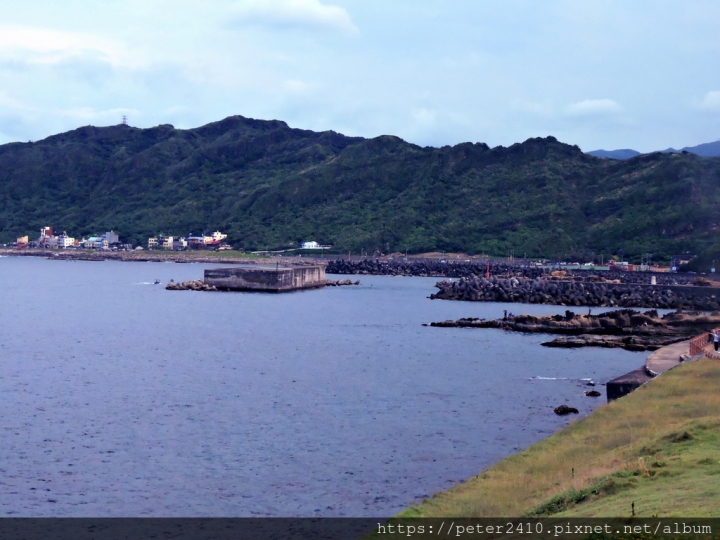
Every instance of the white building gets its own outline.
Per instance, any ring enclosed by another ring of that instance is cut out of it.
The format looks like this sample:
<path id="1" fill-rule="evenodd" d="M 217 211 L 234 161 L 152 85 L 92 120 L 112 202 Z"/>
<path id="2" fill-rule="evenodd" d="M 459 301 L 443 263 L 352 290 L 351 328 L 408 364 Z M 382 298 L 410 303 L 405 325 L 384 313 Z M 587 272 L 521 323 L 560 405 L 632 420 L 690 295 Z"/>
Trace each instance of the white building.
<path id="1" fill-rule="evenodd" d="M 159 236 L 158 241 L 161 247 L 167 250 L 172 250 L 173 248 L 173 243 L 174 237 L 170 236 Z"/>
<path id="2" fill-rule="evenodd" d="M 212 233 L 211 239 L 214 241 L 221 241 L 227 238 L 227 235 L 220 232 L 220 231 L 216 231 Z"/>
<path id="3" fill-rule="evenodd" d="M 75 245 L 75 239 L 68 236 L 66 232 L 62 232 L 64 233 L 60 236 L 55 236 L 56 242 L 58 248 L 67 248 Z"/>
<path id="4" fill-rule="evenodd" d="M 180 237 L 174 239 L 172 245 L 172 249 L 175 250 L 179 250 L 186 249 L 188 244 L 187 240 L 184 238 Z"/>
<path id="5" fill-rule="evenodd" d="M 303 249 L 320 249 L 321 247 L 319 243 L 315 241 L 311 241 L 307 242 L 302 242 L 301 247 Z"/>
<path id="6" fill-rule="evenodd" d="M 161 248 L 169 250 L 173 250 L 173 243 L 174 237 L 170 236 L 165 236 L 161 235 L 157 237 L 152 237 L 148 239 L 148 249 Z"/>
<path id="7" fill-rule="evenodd" d="M 45 237 L 45 246 L 52 248 L 60 248 L 62 249 L 76 245 L 75 244 L 75 239 L 68 236 L 66 232 L 63 232 L 63 234 L 58 236 L 53 236 Z"/>

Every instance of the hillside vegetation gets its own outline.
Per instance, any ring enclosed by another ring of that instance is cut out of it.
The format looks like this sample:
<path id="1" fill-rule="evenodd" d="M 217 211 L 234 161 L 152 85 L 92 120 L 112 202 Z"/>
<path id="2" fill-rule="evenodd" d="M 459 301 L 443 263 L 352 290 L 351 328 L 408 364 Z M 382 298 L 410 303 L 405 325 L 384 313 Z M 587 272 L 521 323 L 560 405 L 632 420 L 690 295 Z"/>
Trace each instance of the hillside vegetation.
<path id="1" fill-rule="evenodd" d="M 628 517 L 634 502 L 636 515 L 643 517 L 660 516 L 716 517 L 720 506 L 720 460 L 717 451 L 720 440 L 720 361 L 706 359 L 675 368 L 630 394 L 597 410 L 588 416 L 524 451 L 505 459 L 493 467 L 448 492 L 441 493 L 404 512 L 404 517 L 492 517 L 505 516 L 602 517 Z"/>
<path id="2" fill-rule="evenodd" d="M 623 253 L 633 258 L 649 251 L 655 262 L 686 250 L 699 253 L 713 244 L 720 218 L 720 158 L 704 159 L 691 154 L 648 154 L 625 161 L 602 160 L 549 137 L 530 139 L 507 148 L 467 143 L 442 148 L 420 147 L 391 136 L 368 139 L 289 128 L 284 122 L 254 120 L 236 116 L 195 129 L 180 130 L 166 124 L 146 130 L 121 125 L 102 128 L 88 126 L 32 143 L 14 143 L 0 146 L 0 243 L 37 231 L 45 224 L 77 236 L 114 229 L 126 240 L 144 243 L 150 235 L 223 230 L 234 245 L 248 249 L 280 248 L 308 239 L 335 245 L 338 251 L 455 251 L 504 255 L 513 248 L 516 256 L 585 257 Z"/>

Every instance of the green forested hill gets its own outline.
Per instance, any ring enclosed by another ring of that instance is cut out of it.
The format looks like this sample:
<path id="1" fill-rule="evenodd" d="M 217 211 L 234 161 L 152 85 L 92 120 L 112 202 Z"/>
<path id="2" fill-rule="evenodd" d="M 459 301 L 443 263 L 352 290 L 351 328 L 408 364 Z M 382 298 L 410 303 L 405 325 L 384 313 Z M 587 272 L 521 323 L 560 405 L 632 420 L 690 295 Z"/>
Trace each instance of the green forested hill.
<path id="1" fill-rule="evenodd" d="M 28 233 L 34 237 L 41 226 L 49 225 L 77 236 L 114 229 L 125 239 L 140 243 L 156 233 L 183 234 L 219 229 L 229 233 L 230 242 L 239 247 L 258 249 L 284 247 L 309 239 L 334 245 L 340 250 L 422 251 L 441 250 L 502 255 L 513 248 L 516 255 L 559 257 L 623 254 L 633 257 L 649 251 L 655 261 L 683 251 L 703 252 L 718 242 L 716 231 L 720 221 L 720 158 L 705 159 L 691 154 L 649 154 L 625 161 L 601 160 L 550 137 L 531 139 L 507 148 L 468 143 L 442 148 L 420 147 L 391 136 L 366 139 L 289 128 L 284 122 L 252 120 L 237 116 L 195 129 L 179 130 L 167 125 L 144 130 L 121 125 L 103 128 L 85 127 L 32 143 L 14 143 L 0 146 L 0 243 Z"/>

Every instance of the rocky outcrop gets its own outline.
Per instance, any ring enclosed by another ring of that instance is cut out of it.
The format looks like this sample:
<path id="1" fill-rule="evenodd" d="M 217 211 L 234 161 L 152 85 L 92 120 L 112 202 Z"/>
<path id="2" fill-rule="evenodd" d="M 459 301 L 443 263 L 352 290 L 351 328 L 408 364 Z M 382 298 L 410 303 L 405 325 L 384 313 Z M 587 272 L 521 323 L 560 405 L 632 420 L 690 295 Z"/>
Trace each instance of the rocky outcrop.
<path id="1" fill-rule="evenodd" d="M 651 336 L 611 336 L 581 335 L 577 336 L 557 338 L 551 341 L 542 343 L 542 346 L 558 348 L 575 348 L 591 346 L 605 348 L 620 348 L 632 351 L 653 351 L 670 344 L 686 340 L 686 337 L 675 338 L 673 337 Z"/>
<path id="2" fill-rule="evenodd" d="M 353 281 L 349 279 L 342 279 L 334 281 L 329 279 L 328 279 L 326 283 L 326 286 L 340 286 L 357 285 L 361 284 L 359 280 Z"/>
<path id="3" fill-rule="evenodd" d="M 611 348 L 615 347 L 633 351 L 652 351 L 667 345 L 685 340 L 720 326 L 720 310 L 709 314 L 696 312 L 680 313 L 670 313 L 660 317 L 656 309 L 643 312 L 629 309 L 621 309 L 595 315 L 587 314 L 578 314 L 567 309 L 564 315 L 535 316 L 531 315 L 519 315 L 497 319 L 465 318 L 440 322 L 432 322 L 430 326 L 441 327 L 494 328 L 529 333 L 565 334 L 565 336 L 541 344 L 550 347 L 561 347 L 570 348 L 592 346 Z"/>
<path id="4" fill-rule="evenodd" d="M 559 406 L 554 409 L 555 414 L 562 416 L 570 414 L 577 414 L 579 413 L 578 409 L 563 404 Z"/>
<path id="5" fill-rule="evenodd" d="M 168 290 L 182 290 L 205 291 L 217 291 L 218 289 L 214 286 L 206 284 L 203 280 L 195 280 L 179 282 L 175 282 L 171 279 L 166 288 Z"/>

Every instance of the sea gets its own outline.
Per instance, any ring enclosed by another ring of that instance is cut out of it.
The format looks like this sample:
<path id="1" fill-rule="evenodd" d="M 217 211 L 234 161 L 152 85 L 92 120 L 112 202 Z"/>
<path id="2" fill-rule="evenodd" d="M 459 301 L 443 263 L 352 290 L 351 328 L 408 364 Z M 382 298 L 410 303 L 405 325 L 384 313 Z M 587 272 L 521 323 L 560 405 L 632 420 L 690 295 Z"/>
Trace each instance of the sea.
<path id="1" fill-rule="evenodd" d="M 540 346 L 553 336 L 486 329 L 433 328 L 422 323 L 467 317 L 501 318 L 503 311 L 537 314 L 563 313 L 565 307 L 429 300 L 438 278 L 367 276 L 341 276 L 360 280 L 360 285 L 281 293 L 165 291 L 166 282 L 201 279 L 205 268 L 219 265 L 173 263 L 62 261 L 31 257 L 2 257 L 0 267 L 0 517 L 139 517 L 388 516 L 471 477 L 498 461 L 546 437 L 605 403 L 605 382 L 642 365 L 647 354 L 613 349 L 555 349 Z M 563 403 L 578 409 L 581 414 L 559 417 L 552 410 Z M 584 395 L 591 380 L 604 396 L 595 399 Z"/>

